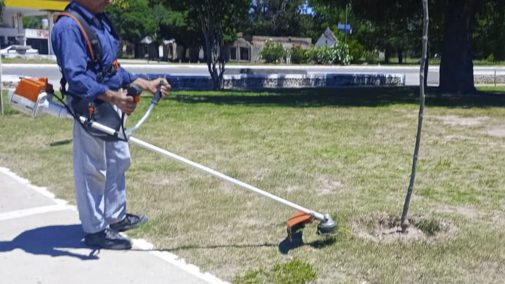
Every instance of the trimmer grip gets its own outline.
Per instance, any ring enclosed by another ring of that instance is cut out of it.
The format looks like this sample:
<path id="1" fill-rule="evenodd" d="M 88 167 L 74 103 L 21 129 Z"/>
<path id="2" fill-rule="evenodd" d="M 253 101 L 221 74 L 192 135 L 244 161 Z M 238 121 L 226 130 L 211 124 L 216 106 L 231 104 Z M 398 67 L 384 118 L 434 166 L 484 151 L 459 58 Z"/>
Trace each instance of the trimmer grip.
<path id="1" fill-rule="evenodd" d="M 140 101 L 140 96 L 142 92 L 142 89 L 138 86 L 135 84 L 130 84 L 130 85 L 127 90 L 127 94 L 128 96 L 132 96 L 135 103 L 139 103 Z"/>
<path id="2" fill-rule="evenodd" d="M 153 97 L 151 103 L 157 105 L 161 98 L 161 90 L 162 84 L 160 84 L 157 88 L 156 92 L 153 95 Z"/>

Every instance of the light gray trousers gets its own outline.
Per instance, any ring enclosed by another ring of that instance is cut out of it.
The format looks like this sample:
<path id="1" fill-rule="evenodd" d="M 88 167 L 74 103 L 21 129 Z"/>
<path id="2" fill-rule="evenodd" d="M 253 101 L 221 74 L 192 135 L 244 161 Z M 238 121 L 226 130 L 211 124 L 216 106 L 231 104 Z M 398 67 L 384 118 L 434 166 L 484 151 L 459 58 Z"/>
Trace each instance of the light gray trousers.
<path id="1" fill-rule="evenodd" d="M 108 225 L 122 220 L 126 214 L 126 196 L 125 171 L 129 168 L 131 160 L 128 143 L 123 141 L 107 142 L 88 134 L 78 122 L 74 121 L 73 130 L 73 160 L 75 191 L 78 210 L 83 229 L 86 234 L 98 232 L 108 227 Z"/>

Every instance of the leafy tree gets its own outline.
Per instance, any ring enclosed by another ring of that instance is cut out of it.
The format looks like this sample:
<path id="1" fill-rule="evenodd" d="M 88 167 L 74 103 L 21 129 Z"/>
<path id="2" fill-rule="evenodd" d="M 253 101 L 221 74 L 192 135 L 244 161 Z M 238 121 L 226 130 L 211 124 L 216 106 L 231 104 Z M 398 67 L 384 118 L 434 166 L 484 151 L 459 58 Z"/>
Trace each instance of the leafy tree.
<path id="1" fill-rule="evenodd" d="M 294 64 L 302 64 L 307 63 L 308 59 L 308 57 L 305 49 L 302 48 L 298 46 L 294 46 L 291 50 L 290 52 L 291 56 L 291 63 Z"/>
<path id="2" fill-rule="evenodd" d="M 257 35 L 280 36 L 309 36 L 313 26 L 312 16 L 307 13 L 304 9 L 305 0 L 254 0 L 252 3 L 249 15 L 251 23 L 245 31 L 248 34 Z"/>
<path id="3" fill-rule="evenodd" d="M 489 2 L 483 5 L 483 7 L 477 17 L 476 25 L 474 34 L 475 46 L 475 57 L 482 59 L 489 59 L 492 61 L 496 60 L 498 61 L 505 60 L 505 48 L 503 44 L 505 41 L 505 1 L 499 2 Z"/>
<path id="4" fill-rule="evenodd" d="M 412 1 L 407 5 L 401 0 L 371 1 L 360 0 L 350 2 L 352 10 L 368 21 L 368 32 L 367 37 L 370 44 L 374 49 L 385 50 L 385 62 L 388 63 L 392 54 L 397 53 L 399 63 L 403 63 L 404 52 L 412 47 L 413 42 L 417 47 L 419 44 L 420 25 L 421 19 L 420 14 L 421 8 L 420 1 Z M 349 1 L 342 1 L 344 4 Z"/>
<path id="5" fill-rule="evenodd" d="M 280 63 L 286 57 L 288 52 L 287 51 L 280 43 L 276 43 L 268 41 L 267 40 L 264 47 L 261 52 L 261 56 L 265 61 L 267 63 Z"/>
<path id="6" fill-rule="evenodd" d="M 349 53 L 348 45 L 342 42 L 337 42 L 335 45 L 331 46 L 317 48 L 312 48 L 307 50 L 308 61 L 312 63 L 319 64 L 349 64 L 352 59 Z"/>
<path id="7" fill-rule="evenodd" d="M 430 41 L 430 50 L 438 50 L 441 54 L 440 79 L 440 89 L 452 93 L 471 93 L 475 91 L 473 76 L 473 30 L 476 18 L 481 8 L 491 3 L 497 5 L 504 1 L 498 0 L 432 0 L 430 11 L 433 16 L 431 21 L 434 40 Z M 389 0 L 379 1 L 357 0 L 311 0 L 322 5 L 342 7 L 347 4 L 351 3 L 353 12 L 358 16 L 371 22 L 370 28 L 377 30 L 374 37 L 378 39 L 377 46 L 383 48 L 387 51 L 392 48 L 403 48 L 403 43 L 410 43 L 419 44 L 418 36 L 419 32 L 421 10 L 419 0 Z M 405 36 L 405 26 L 409 32 L 413 28 L 412 33 L 416 38 L 405 41 L 400 39 Z"/>
<path id="8" fill-rule="evenodd" d="M 41 16 L 36 16 L 34 17 L 23 17 L 23 27 L 27 29 L 41 29 L 42 27 L 42 19 L 45 17 Z"/>
<path id="9" fill-rule="evenodd" d="M 198 21 L 191 19 L 187 10 L 184 10 L 182 5 L 178 4 L 166 3 L 162 0 L 158 0 L 154 1 L 151 1 L 152 3 L 155 16 L 159 25 L 159 37 L 166 39 L 175 38 L 178 45 L 187 48 L 197 49 L 204 44 L 203 36 L 199 27 Z M 190 58 L 191 61 L 196 61 L 196 58 Z M 186 55 L 186 49 L 182 51 Z"/>
<path id="10" fill-rule="evenodd" d="M 148 0 L 131 0 L 127 1 L 119 1 L 110 6 L 107 11 L 110 15 L 120 37 L 137 45 L 144 37 L 149 36 L 155 38 L 158 31 L 158 23 L 155 18 L 153 10 L 150 7 Z"/>
<path id="11" fill-rule="evenodd" d="M 184 0 L 174 3 L 171 1 L 165 0 L 166 4 L 178 9 L 180 11 L 187 11 L 188 15 L 188 22 L 191 26 L 198 27 L 202 32 L 205 44 L 205 55 L 208 69 L 212 79 L 214 89 L 223 89 L 223 76 L 225 69 L 225 64 L 228 57 L 228 44 L 234 41 L 238 32 L 247 16 L 250 0 L 229 0 L 225 1 L 211 0 Z"/>

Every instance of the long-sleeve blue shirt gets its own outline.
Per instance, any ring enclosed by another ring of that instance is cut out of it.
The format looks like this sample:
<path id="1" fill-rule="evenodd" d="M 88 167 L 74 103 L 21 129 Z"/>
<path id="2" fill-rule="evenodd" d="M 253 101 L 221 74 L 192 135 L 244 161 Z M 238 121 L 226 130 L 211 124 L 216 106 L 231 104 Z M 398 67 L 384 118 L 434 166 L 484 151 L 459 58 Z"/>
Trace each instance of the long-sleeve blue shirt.
<path id="1" fill-rule="evenodd" d="M 97 96 L 104 94 L 108 90 L 117 90 L 129 84 L 135 80 L 137 76 L 128 72 L 121 67 L 113 76 L 106 77 L 102 83 L 97 82 L 97 70 L 101 67 L 90 64 L 92 60 L 88 50 L 87 42 L 76 21 L 69 17 L 61 17 L 54 26 L 52 30 L 51 40 L 53 49 L 59 65 L 68 84 L 68 93 L 92 100 Z M 102 48 L 101 64 L 104 66 L 111 66 L 119 51 L 119 42 L 112 34 L 112 29 L 105 21 L 102 14 L 94 15 L 75 2 L 71 2 L 67 9 L 79 12 L 95 32 L 97 37 L 101 44 Z"/>

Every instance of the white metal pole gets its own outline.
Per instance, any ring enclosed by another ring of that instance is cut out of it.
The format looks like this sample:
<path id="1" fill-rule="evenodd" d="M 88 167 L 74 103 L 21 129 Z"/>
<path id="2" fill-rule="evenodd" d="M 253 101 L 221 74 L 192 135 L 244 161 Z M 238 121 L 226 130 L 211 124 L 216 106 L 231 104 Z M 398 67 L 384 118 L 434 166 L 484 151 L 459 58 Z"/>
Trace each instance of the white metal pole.
<path id="1" fill-rule="evenodd" d="M 287 206 L 310 215 L 314 218 L 322 221 L 326 219 L 323 214 L 306 208 L 270 193 L 236 179 L 228 176 L 210 168 L 197 163 L 163 149 L 153 145 L 131 136 L 128 141 L 133 144 L 157 153 L 163 156 L 177 161 L 198 169 L 219 178 L 266 197 L 274 200 Z M 91 122 L 91 127 L 113 136 L 117 132 L 111 128 L 96 122 Z M 80 120 L 82 123 L 86 123 L 87 119 L 81 115 Z M 67 118 L 73 118 L 69 114 Z"/>
<path id="2" fill-rule="evenodd" d="M 187 159 L 150 144 L 138 139 L 134 137 L 130 137 L 129 142 L 162 155 L 168 158 L 173 159 L 180 162 L 195 168 L 219 178 L 225 180 L 248 190 L 252 191 L 269 198 L 281 203 L 287 206 L 303 212 L 309 214 L 315 218 L 319 220 L 324 220 L 325 218 L 323 214 L 308 209 L 289 201 L 253 186 L 223 174 L 217 171 L 197 163 L 191 161 Z"/>

